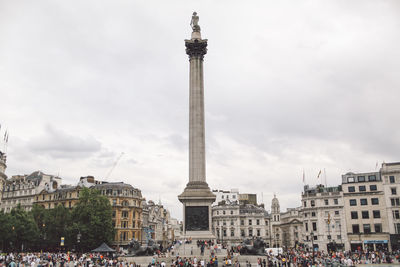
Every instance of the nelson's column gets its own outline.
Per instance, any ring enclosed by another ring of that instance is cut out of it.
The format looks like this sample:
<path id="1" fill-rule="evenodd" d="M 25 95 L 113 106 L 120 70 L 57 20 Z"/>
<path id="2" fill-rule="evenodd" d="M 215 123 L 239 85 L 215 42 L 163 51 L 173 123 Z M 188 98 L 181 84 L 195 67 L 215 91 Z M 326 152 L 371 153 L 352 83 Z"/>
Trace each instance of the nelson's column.
<path id="1" fill-rule="evenodd" d="M 205 152 L 205 137 L 204 114 L 204 92 L 203 69 L 203 60 L 204 56 L 207 52 L 207 39 L 202 39 L 198 23 L 199 19 L 195 11 L 190 24 L 193 30 L 190 40 L 185 40 L 186 52 L 189 56 L 190 68 L 190 81 L 189 88 L 190 92 L 189 117 L 189 180 L 183 193 L 178 196 L 179 201 L 183 203 L 183 224 L 184 236 L 196 239 L 216 239 L 211 231 L 211 204 L 215 201 L 216 197 L 210 190 L 206 181 Z"/>

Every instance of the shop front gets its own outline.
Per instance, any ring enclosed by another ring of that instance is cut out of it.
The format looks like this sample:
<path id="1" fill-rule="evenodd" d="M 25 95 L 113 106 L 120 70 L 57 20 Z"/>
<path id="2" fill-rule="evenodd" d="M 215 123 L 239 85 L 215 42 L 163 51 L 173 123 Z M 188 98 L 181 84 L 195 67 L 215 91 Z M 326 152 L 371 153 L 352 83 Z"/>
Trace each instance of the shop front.
<path id="1" fill-rule="evenodd" d="M 388 240 L 364 240 L 364 249 L 366 250 L 373 251 L 377 251 L 388 250 Z"/>

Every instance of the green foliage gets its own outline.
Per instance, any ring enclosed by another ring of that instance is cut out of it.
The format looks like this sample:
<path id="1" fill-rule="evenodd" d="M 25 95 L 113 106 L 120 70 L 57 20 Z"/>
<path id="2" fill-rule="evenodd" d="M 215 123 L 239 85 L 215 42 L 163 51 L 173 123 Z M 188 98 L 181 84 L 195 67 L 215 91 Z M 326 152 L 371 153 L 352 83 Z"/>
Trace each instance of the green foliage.
<path id="1" fill-rule="evenodd" d="M 72 219 L 75 223 L 72 228 L 72 233 L 77 233 L 77 229 L 80 233 L 81 237 L 80 247 L 85 250 L 90 250 L 98 246 L 103 242 L 109 243 L 112 242 L 114 235 L 114 229 L 112 225 L 112 208 L 108 199 L 104 196 L 102 196 L 98 190 L 84 188 L 80 193 L 79 201 L 72 211 Z"/>
<path id="2" fill-rule="evenodd" d="M 68 209 L 61 205 L 49 210 L 39 205 L 34 205 L 31 211 L 27 212 L 19 206 L 14 209 L 9 213 L 0 212 L 0 250 L 7 251 L 41 251 L 59 250 L 61 237 L 65 237 L 65 250 L 77 249 L 84 251 L 88 251 L 98 246 L 103 242 L 112 243 L 114 235 L 114 229 L 112 225 L 112 208 L 108 199 L 100 194 L 98 190 L 84 188 L 80 193 L 80 198 L 76 206 L 72 209 Z M 80 242 L 78 243 L 77 235 L 81 234 Z"/>

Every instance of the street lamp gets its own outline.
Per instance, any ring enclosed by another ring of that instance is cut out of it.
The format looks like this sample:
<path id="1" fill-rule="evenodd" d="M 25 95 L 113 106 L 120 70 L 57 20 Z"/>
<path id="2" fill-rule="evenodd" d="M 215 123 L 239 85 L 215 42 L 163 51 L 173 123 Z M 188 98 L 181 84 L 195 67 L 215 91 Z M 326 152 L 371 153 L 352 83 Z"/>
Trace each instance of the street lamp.
<path id="1" fill-rule="evenodd" d="M 314 239 L 314 234 L 312 231 L 310 234 L 312 245 L 312 262 L 314 265 L 314 241 L 313 243 Z"/>

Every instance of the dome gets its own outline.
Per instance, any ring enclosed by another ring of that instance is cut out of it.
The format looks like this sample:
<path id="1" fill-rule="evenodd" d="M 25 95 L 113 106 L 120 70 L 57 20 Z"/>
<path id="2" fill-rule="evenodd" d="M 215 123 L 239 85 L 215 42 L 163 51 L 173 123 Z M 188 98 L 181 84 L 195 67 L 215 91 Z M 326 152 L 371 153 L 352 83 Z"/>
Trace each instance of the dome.
<path id="1" fill-rule="evenodd" d="M 277 199 L 275 194 L 274 193 L 274 198 L 272 200 L 272 206 L 279 206 L 279 200 Z"/>

